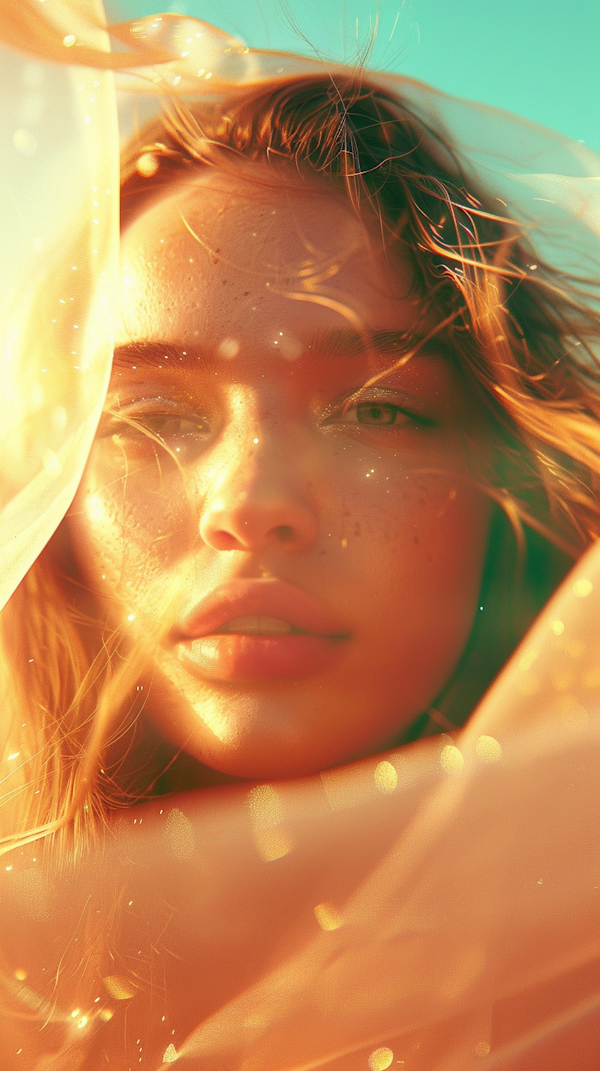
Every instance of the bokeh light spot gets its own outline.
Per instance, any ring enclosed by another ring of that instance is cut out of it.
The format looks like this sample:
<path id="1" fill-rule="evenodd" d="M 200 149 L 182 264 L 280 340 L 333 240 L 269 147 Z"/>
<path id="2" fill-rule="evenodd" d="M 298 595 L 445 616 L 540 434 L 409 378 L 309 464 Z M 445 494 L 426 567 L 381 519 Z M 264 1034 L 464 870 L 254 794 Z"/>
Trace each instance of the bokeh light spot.
<path id="1" fill-rule="evenodd" d="M 340 928 L 343 924 L 343 918 L 339 912 L 331 902 L 324 902 L 315 906 L 314 913 L 317 921 L 322 930 L 327 931 L 332 931 Z"/>
<path id="2" fill-rule="evenodd" d="M 118 1000 L 124 1000 L 131 999 L 137 991 L 137 987 L 126 977 L 121 975 L 111 975 L 103 978 L 103 982 L 107 991 L 112 998 Z"/>
<path id="3" fill-rule="evenodd" d="M 450 774 L 456 774 L 462 771 L 464 764 L 464 759 L 459 749 L 453 745 L 445 745 L 440 754 L 440 763 L 445 771 Z"/>
<path id="4" fill-rule="evenodd" d="M 392 1063 L 394 1055 L 392 1050 L 387 1047 L 380 1047 L 372 1052 L 368 1060 L 368 1065 L 371 1071 L 385 1071 Z"/>
<path id="5" fill-rule="evenodd" d="M 390 794 L 394 792 L 398 782 L 398 775 L 393 765 L 388 760 L 383 760 L 377 764 L 374 774 L 374 779 L 377 790 L 383 794 Z"/>
<path id="6" fill-rule="evenodd" d="M 218 355 L 223 359 L 230 360 L 238 356 L 240 349 L 240 343 L 235 339 L 227 337 L 220 342 L 217 348 Z"/>
<path id="7" fill-rule="evenodd" d="M 585 598 L 593 591 L 593 583 L 587 578 L 579 578 L 573 585 L 573 593 L 580 598 Z"/>
<path id="8" fill-rule="evenodd" d="M 155 153 L 149 152 L 144 152 L 139 158 L 136 167 L 137 172 L 143 177 L 153 177 L 159 169 L 159 160 Z"/>
<path id="9" fill-rule="evenodd" d="M 497 762 L 501 758 L 502 752 L 502 747 L 496 739 L 487 735 L 483 735 L 478 738 L 475 746 L 477 758 L 483 763 L 490 764 Z"/>

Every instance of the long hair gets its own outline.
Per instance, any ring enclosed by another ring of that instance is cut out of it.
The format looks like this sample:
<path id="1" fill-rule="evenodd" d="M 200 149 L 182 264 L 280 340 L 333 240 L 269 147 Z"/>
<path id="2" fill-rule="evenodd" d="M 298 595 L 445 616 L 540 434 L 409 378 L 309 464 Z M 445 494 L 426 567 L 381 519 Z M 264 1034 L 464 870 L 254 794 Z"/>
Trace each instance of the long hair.
<path id="1" fill-rule="evenodd" d="M 482 588 L 488 612 L 478 618 L 459 668 L 441 696 L 401 739 L 421 735 L 430 719 L 443 728 L 462 722 L 571 563 L 600 532 L 600 370 L 595 352 L 600 324 L 589 280 L 559 273 L 534 253 L 526 227 L 498 211 L 499 201 L 480 188 L 444 133 L 425 124 L 407 105 L 367 76 L 354 72 L 345 79 L 311 75 L 237 91 L 224 101 L 169 105 L 162 117 L 138 134 L 127 147 L 122 166 L 123 227 L 175 182 L 209 167 L 238 172 L 248 160 L 261 162 L 302 181 L 318 175 L 363 215 L 376 219 L 385 249 L 397 249 L 412 264 L 414 293 L 468 390 L 478 398 L 489 423 L 492 459 L 474 477 L 497 505 Z M 155 760 L 144 784 L 126 784 L 117 766 L 107 770 L 102 761 L 108 742 L 120 736 L 124 747 L 133 747 L 139 711 L 134 688 L 144 657 L 124 656 L 118 634 L 106 635 L 94 649 L 85 639 L 94 622 L 76 609 L 72 579 L 61 575 L 50 546 L 39 557 L 6 607 L 1 620 L 0 665 L 7 684 L 3 723 L 7 737 L 2 783 L 7 817 L 4 849 L 75 826 L 76 839 L 91 831 L 108 808 L 141 797 L 160 773 Z"/>

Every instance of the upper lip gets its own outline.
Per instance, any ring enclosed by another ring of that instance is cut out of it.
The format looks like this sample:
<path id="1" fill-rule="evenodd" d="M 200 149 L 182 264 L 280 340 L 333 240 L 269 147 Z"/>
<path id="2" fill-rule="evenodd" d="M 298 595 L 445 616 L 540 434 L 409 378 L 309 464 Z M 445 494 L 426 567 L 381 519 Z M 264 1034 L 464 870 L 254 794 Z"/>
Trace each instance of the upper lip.
<path id="1" fill-rule="evenodd" d="M 207 593 L 186 617 L 179 631 L 181 639 L 198 638 L 212 633 L 230 621 L 239 617 L 260 615 L 278 618 L 301 630 L 315 634 L 333 637 L 348 636 L 348 631 L 343 622 L 317 599 L 284 581 L 273 578 L 236 578 Z"/>

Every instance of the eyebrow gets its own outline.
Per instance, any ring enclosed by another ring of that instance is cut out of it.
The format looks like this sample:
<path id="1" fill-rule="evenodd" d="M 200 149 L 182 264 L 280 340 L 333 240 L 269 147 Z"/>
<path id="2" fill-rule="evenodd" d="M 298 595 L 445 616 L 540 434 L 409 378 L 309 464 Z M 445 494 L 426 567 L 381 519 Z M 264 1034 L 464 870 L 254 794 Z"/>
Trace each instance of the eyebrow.
<path id="1" fill-rule="evenodd" d="M 351 329 L 344 329 L 313 336 L 305 345 L 314 357 L 323 358 L 342 356 L 352 357 L 369 352 L 398 358 L 408 353 L 416 347 L 420 347 L 418 352 L 429 357 L 441 356 L 442 346 L 433 339 L 425 343 L 425 336 L 409 331 L 374 330 L 361 333 Z"/>
<path id="2" fill-rule="evenodd" d="M 181 365 L 186 366 L 193 361 L 203 361 L 207 356 L 196 347 L 187 347 L 179 346 L 173 342 L 139 339 L 115 347 L 113 358 L 113 368 L 118 367 L 136 368 L 138 366 L 162 367 L 164 362 L 168 362 L 170 367 Z"/>
<path id="3" fill-rule="evenodd" d="M 397 359 L 419 346 L 419 355 L 431 358 L 443 356 L 444 347 L 440 340 L 433 339 L 424 343 L 424 336 L 408 331 L 377 330 L 360 333 L 351 329 L 341 329 L 328 332 L 320 332 L 301 340 L 304 344 L 305 352 L 317 359 L 352 357 L 371 352 Z M 113 368 L 134 369 L 138 366 L 160 368 L 167 362 L 170 368 L 195 366 L 206 367 L 217 361 L 221 364 L 221 358 L 210 354 L 196 344 L 183 345 L 160 340 L 140 339 L 117 346 L 114 351 Z"/>

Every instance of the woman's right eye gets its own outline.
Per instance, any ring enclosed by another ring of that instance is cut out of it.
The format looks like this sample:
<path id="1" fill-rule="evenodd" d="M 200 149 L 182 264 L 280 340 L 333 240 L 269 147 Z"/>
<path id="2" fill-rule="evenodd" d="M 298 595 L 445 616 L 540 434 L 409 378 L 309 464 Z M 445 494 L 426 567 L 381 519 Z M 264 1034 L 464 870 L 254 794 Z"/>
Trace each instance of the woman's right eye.
<path id="1" fill-rule="evenodd" d="M 193 460 L 202 450 L 210 433 L 208 422 L 203 418 L 194 414 L 182 415 L 176 412 L 143 410 L 123 410 L 105 413 L 98 432 L 99 437 L 105 438 L 109 437 L 129 454 L 134 453 L 138 456 L 151 455 L 156 447 L 164 447 L 172 455 L 183 463 Z"/>

